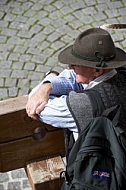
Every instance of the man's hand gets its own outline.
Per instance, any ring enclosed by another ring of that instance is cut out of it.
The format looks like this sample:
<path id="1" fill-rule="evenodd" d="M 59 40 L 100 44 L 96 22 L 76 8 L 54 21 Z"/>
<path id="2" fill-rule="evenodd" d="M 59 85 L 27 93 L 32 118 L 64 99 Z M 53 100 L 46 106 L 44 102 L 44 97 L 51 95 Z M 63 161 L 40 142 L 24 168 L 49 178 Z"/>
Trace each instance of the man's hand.
<path id="1" fill-rule="evenodd" d="M 44 108 L 48 101 L 50 93 L 52 89 L 52 85 L 49 81 L 48 83 L 45 83 L 41 85 L 38 89 L 28 100 L 26 107 L 26 111 L 28 115 L 28 116 L 36 120 L 38 119 L 38 115 Z"/>

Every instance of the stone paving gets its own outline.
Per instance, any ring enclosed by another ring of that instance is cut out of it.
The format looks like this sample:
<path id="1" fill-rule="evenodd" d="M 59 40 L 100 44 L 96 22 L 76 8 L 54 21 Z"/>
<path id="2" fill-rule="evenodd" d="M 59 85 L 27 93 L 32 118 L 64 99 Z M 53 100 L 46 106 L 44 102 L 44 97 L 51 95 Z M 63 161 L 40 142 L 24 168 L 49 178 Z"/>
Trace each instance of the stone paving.
<path id="1" fill-rule="evenodd" d="M 66 66 L 58 62 L 57 56 L 61 49 L 71 44 L 80 32 L 91 27 L 98 27 L 106 23 L 126 23 L 126 0 L 28 0 L 0 0 L 0 100 L 28 94 L 32 88 L 36 86 L 43 78 L 45 73 L 51 69 L 62 71 Z M 21 167 L 21 169 L 4 173 L 0 173 L 0 190 L 31 190 L 25 171 Z M 109 30 L 117 46 L 126 50 L 126 34 L 125 30 Z"/>

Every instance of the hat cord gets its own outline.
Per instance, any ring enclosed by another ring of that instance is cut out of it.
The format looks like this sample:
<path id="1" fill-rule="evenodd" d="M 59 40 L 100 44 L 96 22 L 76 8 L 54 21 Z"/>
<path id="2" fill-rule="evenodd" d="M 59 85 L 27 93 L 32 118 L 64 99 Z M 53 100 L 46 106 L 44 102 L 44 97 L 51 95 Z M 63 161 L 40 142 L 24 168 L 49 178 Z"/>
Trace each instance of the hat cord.
<path id="1" fill-rule="evenodd" d="M 97 58 L 98 58 L 100 62 L 95 65 L 98 67 L 103 67 L 101 68 L 105 67 L 109 67 L 108 66 L 105 61 L 107 59 L 105 57 L 98 52 L 97 51 L 94 53 Z"/>
<path id="2" fill-rule="evenodd" d="M 80 59 L 89 61 L 98 62 L 96 65 L 96 67 L 103 67 L 101 68 L 105 67 L 109 67 L 108 66 L 106 63 L 106 61 L 110 61 L 110 60 L 114 59 L 115 55 L 111 55 L 110 57 L 105 57 L 102 55 L 97 51 L 94 52 L 95 57 L 89 57 L 76 53 L 72 48 L 71 54 L 76 57 Z"/>

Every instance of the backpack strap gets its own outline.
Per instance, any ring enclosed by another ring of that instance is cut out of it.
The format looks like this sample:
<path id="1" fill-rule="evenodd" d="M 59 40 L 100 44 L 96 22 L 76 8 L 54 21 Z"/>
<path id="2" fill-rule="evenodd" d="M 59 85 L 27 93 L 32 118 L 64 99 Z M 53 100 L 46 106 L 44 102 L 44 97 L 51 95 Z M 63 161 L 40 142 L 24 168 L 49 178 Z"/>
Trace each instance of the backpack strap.
<path id="1" fill-rule="evenodd" d="M 119 105 L 117 105 L 106 109 L 103 111 L 102 116 L 106 117 L 111 120 L 111 121 L 115 127 L 117 126 L 120 114 L 120 107 L 122 106 Z"/>
<path id="2" fill-rule="evenodd" d="M 68 130 L 70 129 L 64 128 L 63 130 L 64 132 L 65 140 L 65 144 L 66 156 L 65 154 L 66 158 L 66 161 L 68 161 L 68 157 L 71 150 L 75 142 L 72 131 Z"/>
<path id="3" fill-rule="evenodd" d="M 88 96 L 89 96 L 92 106 L 93 113 L 93 117 L 100 116 L 100 115 L 106 117 L 111 120 L 114 126 L 117 126 L 119 117 L 120 115 L 120 107 L 122 106 L 118 105 L 114 106 L 106 109 L 102 100 L 100 93 L 96 90 L 90 89 L 91 90 L 87 90 L 85 91 Z"/>
<path id="4" fill-rule="evenodd" d="M 95 117 L 101 115 L 105 109 L 105 107 L 100 94 L 98 91 L 91 89 L 87 90 L 85 90 L 85 92 L 89 97 L 91 102 L 93 113 L 93 117 Z"/>

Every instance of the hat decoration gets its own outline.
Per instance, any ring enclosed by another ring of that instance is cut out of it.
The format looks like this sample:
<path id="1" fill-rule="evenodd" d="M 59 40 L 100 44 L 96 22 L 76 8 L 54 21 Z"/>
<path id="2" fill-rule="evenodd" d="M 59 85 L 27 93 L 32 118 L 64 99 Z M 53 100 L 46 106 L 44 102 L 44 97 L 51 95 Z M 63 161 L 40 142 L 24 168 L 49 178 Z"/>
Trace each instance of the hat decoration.
<path id="1" fill-rule="evenodd" d="M 99 27 L 105 30 L 110 29 L 126 29 L 126 24 L 104 24 Z"/>
<path id="2" fill-rule="evenodd" d="M 95 62 L 99 62 L 96 64 L 96 67 L 103 67 L 101 68 L 109 66 L 106 64 L 106 61 L 108 61 L 112 60 L 115 56 L 116 55 L 112 55 L 109 57 L 105 57 L 98 52 L 96 52 L 98 51 L 94 52 L 95 57 L 89 57 L 82 55 L 79 54 L 74 51 L 73 50 L 72 48 L 71 54 L 80 59 L 91 61 Z"/>

